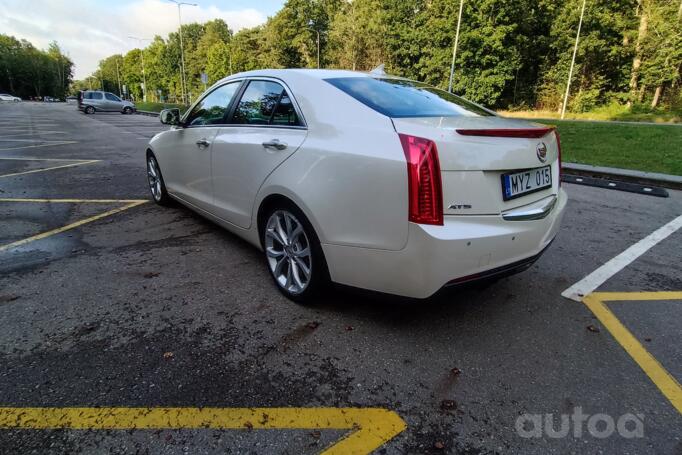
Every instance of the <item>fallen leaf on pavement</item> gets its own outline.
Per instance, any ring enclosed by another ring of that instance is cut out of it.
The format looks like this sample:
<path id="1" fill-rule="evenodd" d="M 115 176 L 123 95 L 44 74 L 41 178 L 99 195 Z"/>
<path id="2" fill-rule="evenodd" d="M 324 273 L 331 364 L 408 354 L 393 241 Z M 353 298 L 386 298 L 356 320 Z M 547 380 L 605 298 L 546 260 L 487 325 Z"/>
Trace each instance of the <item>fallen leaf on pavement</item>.
<path id="1" fill-rule="evenodd" d="M 588 331 L 595 333 L 599 333 L 600 331 L 600 329 L 593 325 L 588 325 L 587 328 Z"/>

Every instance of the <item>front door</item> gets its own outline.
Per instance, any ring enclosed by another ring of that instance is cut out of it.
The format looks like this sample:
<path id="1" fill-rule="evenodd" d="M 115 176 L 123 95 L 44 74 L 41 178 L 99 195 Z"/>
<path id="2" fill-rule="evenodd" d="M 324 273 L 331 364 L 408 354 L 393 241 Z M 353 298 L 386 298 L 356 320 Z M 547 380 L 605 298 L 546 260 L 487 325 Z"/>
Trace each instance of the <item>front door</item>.
<path id="1" fill-rule="evenodd" d="M 250 80 L 233 110 L 228 126 L 221 127 L 213 141 L 212 160 L 213 185 L 215 198 L 214 209 L 217 216 L 243 228 L 250 228 L 254 201 L 259 189 L 269 174 L 299 148 L 306 136 L 307 130 L 303 125 L 288 93 L 280 83 L 270 80 Z"/>
<path id="2" fill-rule="evenodd" d="M 175 129 L 167 150 L 168 157 L 165 161 L 169 164 L 162 168 L 168 191 L 188 202 L 207 211 L 212 211 L 213 195 L 211 176 L 211 155 L 213 142 L 220 125 L 224 124 L 230 102 L 241 82 L 235 82 L 218 87 L 209 93 L 193 107 L 192 111 L 183 119 L 183 125 Z"/>
<path id="3" fill-rule="evenodd" d="M 120 98 L 113 94 L 108 92 L 104 93 L 105 98 L 104 102 L 105 110 L 110 111 L 122 111 L 121 105 L 122 105 Z"/>

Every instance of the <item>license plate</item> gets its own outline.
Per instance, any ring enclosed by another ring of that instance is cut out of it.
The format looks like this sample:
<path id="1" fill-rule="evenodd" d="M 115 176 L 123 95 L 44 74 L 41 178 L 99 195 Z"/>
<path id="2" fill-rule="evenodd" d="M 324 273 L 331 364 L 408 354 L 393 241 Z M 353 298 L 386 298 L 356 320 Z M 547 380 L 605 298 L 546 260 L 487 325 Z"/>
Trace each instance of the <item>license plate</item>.
<path id="1" fill-rule="evenodd" d="M 504 201 L 512 199 L 547 188 L 552 186 L 551 166 L 547 166 L 540 168 L 532 169 L 524 171 L 506 174 L 502 174 L 502 189 L 503 197 Z"/>

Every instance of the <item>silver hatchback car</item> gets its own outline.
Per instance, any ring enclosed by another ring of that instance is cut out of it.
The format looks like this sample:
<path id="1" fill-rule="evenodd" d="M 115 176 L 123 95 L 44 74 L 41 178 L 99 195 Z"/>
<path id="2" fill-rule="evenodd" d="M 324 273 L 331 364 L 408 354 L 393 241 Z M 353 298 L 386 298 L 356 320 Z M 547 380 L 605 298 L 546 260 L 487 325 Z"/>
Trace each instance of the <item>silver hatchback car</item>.
<path id="1" fill-rule="evenodd" d="M 78 108 L 87 114 L 92 114 L 96 112 L 120 112 L 123 114 L 131 114 L 135 112 L 135 107 L 134 103 L 122 99 L 112 93 L 103 91 L 80 91 L 78 98 Z"/>

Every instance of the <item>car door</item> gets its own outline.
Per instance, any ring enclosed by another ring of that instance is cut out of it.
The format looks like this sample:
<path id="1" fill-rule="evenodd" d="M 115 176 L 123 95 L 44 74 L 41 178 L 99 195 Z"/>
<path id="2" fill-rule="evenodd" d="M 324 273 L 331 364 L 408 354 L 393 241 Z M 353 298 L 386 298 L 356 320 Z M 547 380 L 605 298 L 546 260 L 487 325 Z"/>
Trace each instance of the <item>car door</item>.
<path id="1" fill-rule="evenodd" d="M 280 81 L 269 79 L 253 79 L 245 83 L 238 101 L 234 103 L 228 125 L 220 128 L 213 142 L 212 159 L 213 185 L 216 215 L 242 228 L 250 227 L 254 202 L 259 188 L 271 172 L 299 148 L 306 136 L 307 131 L 300 114 L 289 92 Z"/>
<path id="2" fill-rule="evenodd" d="M 104 99 L 102 92 L 98 92 L 94 91 L 96 92 L 90 92 L 89 104 L 93 106 L 96 110 L 101 111 L 105 110 L 104 109 L 103 102 L 103 97 Z"/>
<path id="3" fill-rule="evenodd" d="M 104 95 L 105 97 L 105 110 L 110 111 L 122 111 L 122 104 L 120 98 L 113 94 L 106 91 Z"/>
<path id="4" fill-rule="evenodd" d="M 212 211 L 213 195 L 211 177 L 211 154 L 212 142 L 221 124 L 225 124 L 229 105 L 242 82 L 233 82 L 218 87 L 208 93 L 192 107 L 191 111 L 184 117 L 180 126 L 174 128 L 170 133 L 164 152 L 164 157 L 161 163 L 161 168 L 168 191 L 188 202 L 207 211 Z"/>

